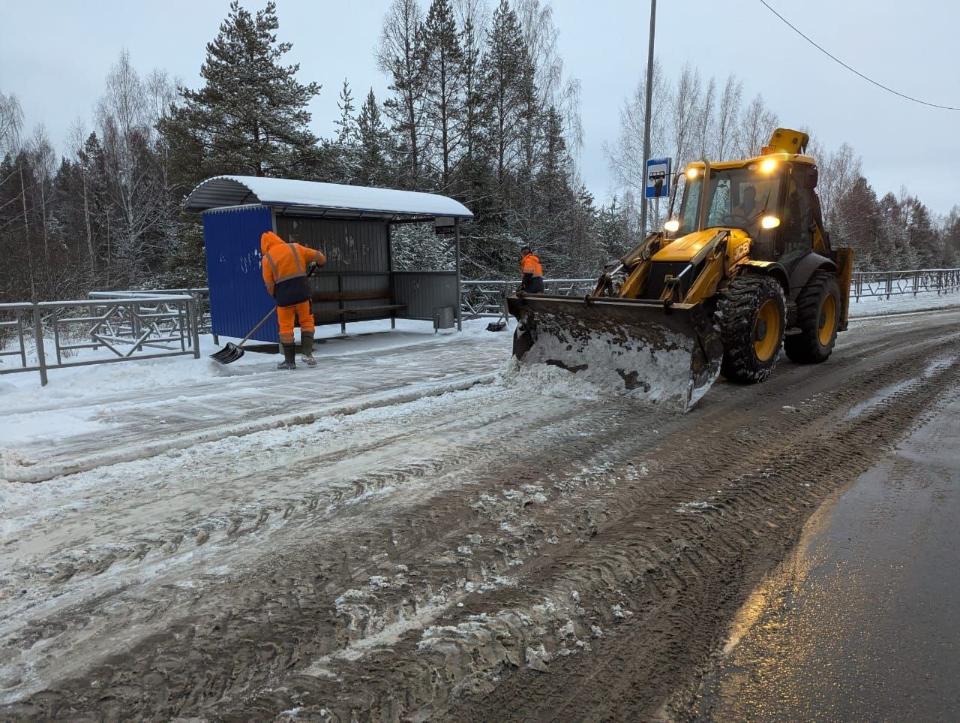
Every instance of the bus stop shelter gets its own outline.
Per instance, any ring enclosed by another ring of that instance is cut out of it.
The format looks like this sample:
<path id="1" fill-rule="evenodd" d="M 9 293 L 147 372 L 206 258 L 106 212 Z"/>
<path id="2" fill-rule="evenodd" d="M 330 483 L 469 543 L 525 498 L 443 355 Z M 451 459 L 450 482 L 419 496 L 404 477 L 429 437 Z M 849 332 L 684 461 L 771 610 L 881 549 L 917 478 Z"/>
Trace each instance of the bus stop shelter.
<path id="1" fill-rule="evenodd" d="M 455 315 L 458 329 L 462 328 L 460 309 L 460 225 L 473 214 L 456 200 L 436 194 L 285 179 L 242 176 L 217 176 L 200 183 L 184 200 L 185 209 L 202 213 L 213 334 L 242 338 L 275 304 L 262 283 L 260 234 L 271 229 L 285 240 L 320 249 L 327 255 L 327 264 L 310 279 L 314 314 L 317 324 L 339 323 L 342 331 L 350 321 L 391 318 L 434 319 Z M 401 271 L 394 270 L 390 228 L 402 223 L 432 223 L 438 234 L 437 243 L 455 243 L 455 270 Z M 278 328 L 275 316 L 251 337 L 263 342 L 278 343 Z"/>

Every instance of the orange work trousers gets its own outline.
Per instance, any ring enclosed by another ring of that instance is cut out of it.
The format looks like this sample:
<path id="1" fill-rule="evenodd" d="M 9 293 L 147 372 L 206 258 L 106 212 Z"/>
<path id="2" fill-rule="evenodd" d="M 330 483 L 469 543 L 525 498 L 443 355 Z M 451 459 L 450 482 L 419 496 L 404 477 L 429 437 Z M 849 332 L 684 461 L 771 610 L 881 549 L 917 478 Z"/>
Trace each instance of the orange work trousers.
<path id="1" fill-rule="evenodd" d="M 302 332 L 314 333 L 315 323 L 310 300 L 306 300 L 294 305 L 276 307 L 279 325 L 279 334 L 280 342 L 286 344 L 294 344 L 294 334 L 295 320 L 298 320 Z"/>

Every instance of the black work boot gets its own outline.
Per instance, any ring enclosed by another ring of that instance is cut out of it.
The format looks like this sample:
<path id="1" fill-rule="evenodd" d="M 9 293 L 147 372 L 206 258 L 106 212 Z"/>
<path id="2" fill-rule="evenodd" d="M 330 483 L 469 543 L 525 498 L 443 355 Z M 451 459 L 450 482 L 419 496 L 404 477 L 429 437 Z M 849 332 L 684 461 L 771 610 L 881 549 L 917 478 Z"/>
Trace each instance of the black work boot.
<path id="1" fill-rule="evenodd" d="M 284 357 L 284 360 L 278 364 L 277 368 L 281 370 L 291 370 L 296 368 L 295 360 L 296 354 L 296 347 L 293 343 L 289 344 L 283 343 L 281 345 Z"/>
<path id="2" fill-rule="evenodd" d="M 313 355 L 314 336 L 314 332 L 301 332 L 301 361 L 310 367 L 316 366 L 317 362 Z"/>

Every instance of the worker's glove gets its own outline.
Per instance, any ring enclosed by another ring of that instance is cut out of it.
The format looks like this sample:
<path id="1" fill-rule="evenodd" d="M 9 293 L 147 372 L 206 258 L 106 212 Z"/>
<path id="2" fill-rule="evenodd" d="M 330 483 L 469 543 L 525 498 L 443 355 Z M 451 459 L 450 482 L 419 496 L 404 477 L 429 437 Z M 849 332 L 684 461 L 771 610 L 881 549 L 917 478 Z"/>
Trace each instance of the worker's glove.
<path id="1" fill-rule="evenodd" d="M 307 271 L 308 275 L 312 275 L 317 272 L 320 268 L 320 264 L 315 261 L 311 261 L 307 267 Z"/>

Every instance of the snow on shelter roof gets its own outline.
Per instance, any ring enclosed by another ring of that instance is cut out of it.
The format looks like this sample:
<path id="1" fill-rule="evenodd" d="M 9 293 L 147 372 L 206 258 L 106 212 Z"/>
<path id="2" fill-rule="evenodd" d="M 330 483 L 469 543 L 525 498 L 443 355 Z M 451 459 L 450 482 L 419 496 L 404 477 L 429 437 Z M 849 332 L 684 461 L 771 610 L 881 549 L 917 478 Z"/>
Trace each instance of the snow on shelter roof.
<path id="1" fill-rule="evenodd" d="M 394 220 L 432 220 L 439 217 L 469 219 L 474 216 L 465 206 L 449 197 L 428 193 L 287 179 L 230 175 L 213 177 L 202 182 L 189 194 L 184 203 L 186 210 L 195 211 L 257 203 L 293 214 L 346 219 L 379 218 Z"/>

